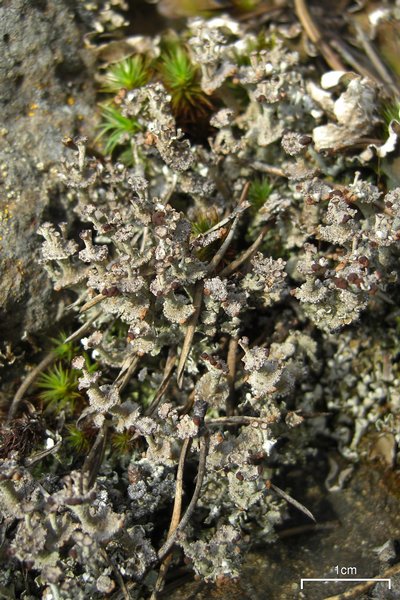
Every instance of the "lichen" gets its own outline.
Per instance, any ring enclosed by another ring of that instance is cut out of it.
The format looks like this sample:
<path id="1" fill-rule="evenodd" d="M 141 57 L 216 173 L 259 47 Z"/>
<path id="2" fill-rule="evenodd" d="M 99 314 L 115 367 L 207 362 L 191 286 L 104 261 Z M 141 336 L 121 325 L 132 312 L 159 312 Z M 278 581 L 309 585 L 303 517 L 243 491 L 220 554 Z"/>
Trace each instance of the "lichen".
<path id="1" fill-rule="evenodd" d="M 45 596 L 102 598 L 117 586 L 135 584 L 139 598 L 152 593 L 157 570 L 171 551 L 162 552 L 173 536 L 176 563 L 190 561 L 196 574 L 208 582 L 238 576 L 246 548 L 252 543 L 275 541 L 274 527 L 286 518 L 286 501 L 274 495 L 271 481 L 315 451 L 309 442 L 318 434 L 333 435 L 344 455 L 358 461 L 360 438 L 373 424 L 399 442 L 398 348 L 394 308 L 398 291 L 400 220 L 400 190 L 376 178 L 374 156 L 359 153 L 356 145 L 378 125 L 379 86 L 354 73 L 325 73 L 322 80 L 273 26 L 260 31 L 227 16 L 191 19 L 181 33 L 148 38 L 136 60 L 150 72 L 130 86 L 118 88 L 118 67 L 112 66 L 104 92 L 117 94 L 107 100 L 123 119 L 136 123 L 110 142 L 106 127 L 95 151 L 82 136 L 69 140 L 70 154 L 59 166 L 60 185 L 69 205 L 68 223 L 43 223 L 37 231 L 44 238 L 41 261 L 60 297 L 69 299 L 64 315 L 74 321 L 76 347 L 67 358 L 80 398 L 68 411 L 64 405 L 46 422 L 47 448 L 16 443 L 16 435 L 4 430 L 0 495 L 3 514 L 14 523 L 7 546 L 11 560 L 29 561 Z M 100 12 L 98 32 L 118 25 L 117 3 Z M 337 423 L 332 434 L 322 408 L 334 412 Z M 74 432 L 78 457 L 65 449 Z M 177 100 L 178 66 L 185 77 Z M 388 348 L 379 347 L 379 335 L 385 329 Z M 14 419 L 8 427 L 21 432 L 22 422 Z M 375 333 L 371 323 L 386 318 Z M 31 472 L 34 464 L 42 470 L 34 477 Z M 40 393 L 31 401 L 40 406 Z"/>

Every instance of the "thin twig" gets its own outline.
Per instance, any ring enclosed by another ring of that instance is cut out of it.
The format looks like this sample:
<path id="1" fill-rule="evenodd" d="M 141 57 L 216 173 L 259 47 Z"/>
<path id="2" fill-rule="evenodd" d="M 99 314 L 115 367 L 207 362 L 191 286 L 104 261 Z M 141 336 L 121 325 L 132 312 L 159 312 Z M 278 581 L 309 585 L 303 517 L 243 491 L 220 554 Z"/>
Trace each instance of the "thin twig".
<path id="1" fill-rule="evenodd" d="M 139 253 L 139 254 L 143 254 L 145 248 L 148 235 L 149 229 L 146 225 L 143 230 L 143 234 L 140 248 Z"/>
<path id="2" fill-rule="evenodd" d="M 86 289 L 84 291 L 80 293 L 75 301 L 70 304 L 66 305 L 65 308 L 66 311 L 71 311 L 75 308 L 80 305 L 83 299 L 89 295 L 89 291 L 90 290 Z"/>
<path id="3" fill-rule="evenodd" d="M 87 474 L 88 480 L 88 490 L 93 487 L 99 469 L 102 463 L 108 435 L 109 424 L 107 420 L 105 420 L 97 435 L 96 439 L 87 457 L 86 458 L 82 468 L 82 481 L 85 474 Z"/>
<path id="4" fill-rule="evenodd" d="M 275 485 L 268 481 L 268 487 L 272 489 L 280 496 L 289 503 L 309 517 L 312 521 L 316 522 L 316 520 L 312 513 L 304 506 L 284 491 Z"/>
<path id="5" fill-rule="evenodd" d="M 236 16 L 237 20 L 241 22 L 249 21 L 257 17 L 263 18 L 264 17 L 270 19 L 277 17 L 282 13 L 283 8 L 279 7 L 269 6 L 268 3 L 262 3 L 257 6 L 250 12 L 245 12 Z"/>
<path id="6" fill-rule="evenodd" d="M 104 557 L 111 567 L 114 573 L 120 587 L 125 600 L 131 600 L 131 596 L 128 591 L 126 587 L 125 583 L 119 570 L 113 559 L 109 556 L 105 549 L 100 547 L 100 551 Z"/>
<path id="7" fill-rule="evenodd" d="M 186 527 L 196 507 L 197 502 L 199 498 L 206 470 L 206 462 L 209 445 L 209 439 L 208 432 L 205 433 L 200 442 L 201 444 L 197 477 L 195 489 L 190 502 L 179 524 L 170 537 L 166 541 L 160 549 L 158 553 L 158 558 L 162 561 L 167 555 L 169 553 L 177 538 L 179 533 Z"/>
<path id="8" fill-rule="evenodd" d="M 208 265 L 206 271 L 206 275 L 214 272 L 215 270 L 222 260 L 228 249 L 233 239 L 239 219 L 240 213 L 237 213 L 235 217 L 231 227 L 223 243 L 216 253 L 213 258 Z M 243 188 L 239 201 L 238 207 L 245 206 L 247 207 L 246 200 L 250 186 L 250 182 L 246 182 Z"/>
<path id="9" fill-rule="evenodd" d="M 333 48 L 337 51 L 353 70 L 361 75 L 370 79 L 374 81 L 378 81 L 378 80 L 375 74 L 357 59 L 353 52 L 351 52 L 347 44 L 344 43 L 343 40 L 338 37 L 336 37 L 331 40 L 331 44 Z"/>
<path id="10" fill-rule="evenodd" d="M 322 35 L 307 6 L 306 0 L 294 0 L 295 11 L 304 29 L 306 34 L 313 44 L 314 44 L 318 47 L 326 62 L 333 70 L 346 71 L 346 68 L 343 64 L 340 59 L 325 40 L 323 39 Z"/>
<path id="11" fill-rule="evenodd" d="M 347 152 L 350 150 L 356 150 L 360 148 L 362 149 L 372 144 L 377 145 L 381 144 L 383 142 L 377 138 L 359 138 L 359 139 L 346 144 L 345 142 L 341 145 L 336 145 L 334 148 L 330 149 L 331 154 L 344 151 Z M 332 186 L 337 189 L 337 185 Z"/>
<path id="12" fill-rule="evenodd" d="M 239 218 L 240 217 L 236 216 L 229 231 L 229 232 L 221 246 L 216 253 L 213 258 L 207 266 L 205 275 L 208 275 L 214 272 L 217 267 L 222 260 L 228 249 L 233 239 L 235 233 Z"/>
<path id="13" fill-rule="evenodd" d="M 102 294 L 98 294 L 87 302 L 79 309 L 79 313 L 82 313 L 88 310 L 103 300 L 108 297 Z"/>
<path id="14" fill-rule="evenodd" d="M 199 600 L 200 596 L 198 595 L 203 588 L 207 585 L 203 580 L 197 583 L 193 581 L 194 575 L 193 569 L 190 569 L 185 575 L 171 582 L 165 587 L 161 593 L 160 598 L 165 598 L 169 600 L 174 597 L 171 594 L 173 591 L 180 588 L 188 582 L 192 582 L 192 586 L 194 586 L 194 590 L 189 596 L 185 597 L 185 600 Z"/>
<path id="15" fill-rule="evenodd" d="M 375 578 L 377 581 L 373 580 L 366 582 L 364 582 L 351 588 L 351 589 L 341 594 L 336 595 L 324 598 L 324 600 L 348 600 L 348 599 L 360 597 L 360 595 L 366 592 L 378 583 L 379 583 L 379 579 L 386 579 L 391 577 L 400 573 L 400 563 L 399 563 L 389 568 Z"/>
<path id="16" fill-rule="evenodd" d="M 48 353 L 45 356 L 42 360 L 26 377 L 18 389 L 12 401 L 10 408 L 9 407 L 7 422 L 8 422 L 13 418 L 17 411 L 17 409 L 23 397 L 29 388 L 33 383 L 39 374 L 44 370 L 55 360 L 56 356 L 56 352 L 53 350 Z"/>
<path id="17" fill-rule="evenodd" d="M 51 454 L 55 454 L 61 446 L 62 442 L 62 437 L 57 434 L 59 438 L 56 443 L 52 447 L 35 453 L 35 454 L 31 455 L 24 460 L 24 466 L 28 467 L 32 467 L 36 463 L 42 460 L 47 456 Z"/>
<path id="18" fill-rule="evenodd" d="M 182 506 L 183 488 L 183 475 L 186 458 L 192 442 L 192 438 L 189 438 L 184 440 L 182 447 L 178 464 L 175 492 L 175 497 L 172 517 L 167 537 L 167 539 L 169 538 L 178 526 L 180 519 Z"/>
<path id="19" fill-rule="evenodd" d="M 316 533 L 328 531 L 331 531 L 338 528 L 339 524 L 339 521 L 329 521 L 331 522 L 319 523 L 321 524 L 316 523 L 306 524 L 298 526 L 292 527 L 278 531 L 277 532 L 279 539 L 286 539 L 294 536 L 298 536 L 310 533 Z"/>
<path id="20" fill-rule="evenodd" d="M 394 81 L 390 73 L 386 67 L 365 33 L 362 28 L 358 23 L 354 22 L 353 24 L 357 33 L 359 39 L 363 46 L 365 52 L 374 67 L 378 73 L 382 81 L 389 86 L 390 90 L 396 94 L 398 94 L 399 90 Z"/>
<path id="21" fill-rule="evenodd" d="M 254 161 L 252 164 L 253 169 L 260 172 L 279 177 L 288 179 L 287 178 L 290 176 L 281 169 L 272 165 L 267 164 L 260 161 Z"/>
<path id="22" fill-rule="evenodd" d="M 181 517 L 183 492 L 183 477 L 184 467 L 188 451 L 192 442 L 191 438 L 187 438 L 183 443 L 178 464 L 176 481 L 174 506 L 169 529 L 167 536 L 167 541 L 177 528 Z M 172 554 L 168 554 L 164 559 L 161 565 L 155 587 L 150 600 L 156 600 L 158 593 L 163 589 L 166 575 L 172 558 Z"/>
<path id="23" fill-rule="evenodd" d="M 227 361 L 228 371 L 227 378 L 229 389 L 229 393 L 226 402 L 226 413 L 228 417 L 233 416 L 235 408 L 234 388 L 236 372 L 236 366 L 238 346 L 238 340 L 232 336 L 229 341 L 227 357 Z"/>
<path id="24" fill-rule="evenodd" d="M 178 175 L 175 173 L 172 178 L 172 181 L 170 186 L 165 195 L 162 199 L 162 203 L 165 207 L 168 204 L 176 188 L 176 186 L 178 179 Z"/>
<path id="25" fill-rule="evenodd" d="M 240 266 L 248 260 L 261 244 L 269 228 L 270 227 L 266 226 L 262 230 L 256 239 L 251 246 L 244 251 L 238 258 L 233 261 L 223 269 L 220 273 L 220 277 L 227 277 L 232 273 Z"/>
<path id="26" fill-rule="evenodd" d="M 170 350 L 166 363 L 164 370 L 163 377 L 162 381 L 153 400 L 145 412 L 145 416 L 151 416 L 157 408 L 169 385 L 172 374 L 175 367 L 176 359 L 176 355 L 175 350 L 172 351 Z"/>
<path id="27" fill-rule="evenodd" d="M 246 203 L 245 205 L 248 194 L 251 183 L 250 182 L 246 182 L 246 183 L 244 186 L 239 200 L 238 207 L 246 206 L 247 207 Z"/>
<path id="28" fill-rule="evenodd" d="M 87 321 L 79 328 L 68 337 L 65 339 L 63 343 L 68 343 L 75 340 L 76 339 L 80 338 L 85 332 L 89 330 L 94 321 L 101 315 L 101 311 L 98 311 Z"/>
<path id="29" fill-rule="evenodd" d="M 257 426 L 268 425 L 272 423 L 276 422 L 277 418 L 275 416 L 268 418 L 248 416 L 228 416 L 224 417 L 219 417 L 210 419 L 205 421 L 206 425 L 208 426 L 231 425 L 235 426 L 242 425 L 250 425 Z"/>
<path id="30" fill-rule="evenodd" d="M 203 233 L 201 235 L 203 238 L 209 234 L 221 228 L 233 220 L 248 208 L 251 204 L 246 203 L 246 199 L 250 185 L 248 181 L 244 187 L 237 207 L 228 215 L 225 217 L 215 225 L 211 227 Z"/>
<path id="31" fill-rule="evenodd" d="M 117 387 L 120 394 L 128 383 L 139 362 L 139 357 L 135 354 L 124 361 L 124 363 L 114 383 Z"/>
<path id="32" fill-rule="evenodd" d="M 194 294 L 193 304 L 194 304 L 195 311 L 188 321 L 185 337 L 177 369 L 177 383 L 179 388 L 182 388 L 184 370 L 187 358 L 189 354 L 198 320 L 200 313 L 203 295 L 204 283 L 200 279 L 196 284 Z"/>
<path id="33" fill-rule="evenodd" d="M 238 214 L 239 213 L 234 211 L 226 217 L 225 217 L 215 225 L 209 228 L 209 229 L 202 233 L 200 237 L 203 239 L 210 234 L 220 229 L 226 225 L 231 221 L 235 219 Z M 244 208 L 239 212 L 243 212 L 245 210 Z M 195 245 L 196 240 L 191 244 Z"/>
<path id="34" fill-rule="evenodd" d="M 181 416 L 189 413 L 193 407 L 194 403 L 195 395 L 195 389 L 193 389 L 189 395 L 186 402 L 185 403 L 182 407 L 178 408 L 179 415 Z"/>

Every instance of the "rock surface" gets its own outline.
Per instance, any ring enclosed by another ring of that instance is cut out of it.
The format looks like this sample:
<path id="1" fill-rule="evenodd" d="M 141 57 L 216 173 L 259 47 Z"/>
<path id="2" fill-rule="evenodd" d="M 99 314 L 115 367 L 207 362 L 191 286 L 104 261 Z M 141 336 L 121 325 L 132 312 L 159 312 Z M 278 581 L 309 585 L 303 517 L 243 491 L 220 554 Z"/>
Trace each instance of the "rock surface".
<path id="1" fill-rule="evenodd" d="M 89 123 L 94 113 L 95 95 L 93 87 L 93 58 L 85 48 L 83 38 L 85 31 L 71 0 L 5 0 L 0 9 L 0 226 L 0 339 L 15 344 L 44 326 L 55 309 L 55 304 L 51 305 L 51 285 L 39 262 L 40 237 L 35 232 L 42 221 L 51 217 L 62 221 L 63 209 L 60 200 L 63 191 L 58 181 L 56 166 L 64 151 L 61 140 L 66 135 L 71 136 L 79 133 L 83 125 Z"/>

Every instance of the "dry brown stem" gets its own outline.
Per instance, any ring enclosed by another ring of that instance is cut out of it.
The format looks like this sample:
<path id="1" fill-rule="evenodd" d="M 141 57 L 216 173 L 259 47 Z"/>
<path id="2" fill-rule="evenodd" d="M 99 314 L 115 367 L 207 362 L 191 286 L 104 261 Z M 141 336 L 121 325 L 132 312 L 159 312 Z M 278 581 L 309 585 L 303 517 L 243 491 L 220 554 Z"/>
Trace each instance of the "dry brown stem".
<path id="1" fill-rule="evenodd" d="M 322 34 L 317 24 L 313 18 L 308 8 L 306 0 L 294 0 L 295 9 L 298 17 L 310 41 L 318 47 L 327 63 L 333 70 L 343 71 L 347 70 L 343 63 L 330 46 L 323 38 Z"/>
<path id="2" fill-rule="evenodd" d="M 201 443 L 198 470 L 195 489 L 193 495 L 184 515 L 179 524 L 160 549 L 158 555 L 159 560 L 163 560 L 169 553 L 179 534 L 187 525 L 196 507 L 197 502 L 199 498 L 206 469 L 206 462 L 209 446 L 209 439 L 208 432 L 205 432 L 205 435 L 201 438 L 200 445 Z"/>
<path id="3" fill-rule="evenodd" d="M 167 542 L 178 527 L 181 515 L 183 491 L 183 477 L 184 467 L 188 451 L 190 448 L 192 441 L 191 438 L 184 440 L 181 451 L 178 465 L 176 481 L 174 506 L 169 529 L 167 536 Z M 158 594 L 163 588 L 167 572 L 172 558 L 172 554 L 167 554 L 161 564 L 155 588 L 151 596 L 151 600 L 156 600 Z"/>
<path id="4" fill-rule="evenodd" d="M 194 305 L 195 311 L 189 319 L 185 336 L 177 369 L 177 379 L 178 387 L 182 387 L 184 370 L 185 364 L 190 351 L 196 327 L 200 313 L 203 295 L 203 291 L 204 285 L 203 281 L 198 281 L 195 287 L 193 303 Z"/>

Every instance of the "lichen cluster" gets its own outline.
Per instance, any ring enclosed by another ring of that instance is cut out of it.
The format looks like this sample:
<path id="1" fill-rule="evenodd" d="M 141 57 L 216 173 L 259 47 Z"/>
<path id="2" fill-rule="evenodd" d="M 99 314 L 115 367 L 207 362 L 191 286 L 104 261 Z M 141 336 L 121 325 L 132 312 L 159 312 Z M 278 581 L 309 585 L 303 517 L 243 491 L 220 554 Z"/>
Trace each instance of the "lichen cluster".
<path id="1" fill-rule="evenodd" d="M 1 575 L 4 588 L 17 560 L 28 564 L 46 598 L 103 598 L 122 585 L 136 599 L 156 588 L 157 571 L 175 543 L 174 559 L 178 565 L 184 555 L 202 579 L 214 580 L 238 576 L 245 549 L 255 542 L 275 540 L 274 526 L 284 519 L 288 506 L 270 481 L 315 450 L 308 444 L 317 431 L 331 436 L 326 410 L 350 416 L 339 444 L 345 453 L 358 461 L 357 443 L 362 433 L 379 418 L 381 428 L 398 438 L 400 408 L 392 366 L 397 357 L 396 327 L 393 305 L 398 283 L 400 220 L 400 191 L 385 173 L 376 174 L 376 154 L 386 155 L 384 134 L 375 145 L 363 141 L 382 129 L 379 85 L 354 73 L 320 75 L 292 49 L 291 32 L 284 27 L 253 32 L 226 16 L 210 20 L 192 19 L 171 48 L 163 37 L 143 41 L 132 62 L 112 66 L 101 76 L 103 93 L 114 94 L 103 106 L 103 118 L 116 117 L 119 133 L 103 122 L 100 137 L 109 156 L 97 156 L 82 138 L 66 141 L 75 149 L 59 171 L 75 222 L 41 224 L 42 261 L 59 293 L 74 294 L 70 314 L 75 316 L 81 346 L 65 369 L 73 369 L 69 401 L 65 393 L 46 429 L 47 448 L 33 456 L 31 448 L 11 451 L 3 460 L 0 490 L 5 523 L 17 523 L 7 550 L 9 566 Z M 391 331 L 391 347 L 367 346 L 372 320 Z M 49 375 L 42 375 L 37 402 L 46 390 L 53 407 Z M 167 530 L 174 496 L 179 517 L 174 529 Z M 192 73 L 191 85 L 183 89 L 176 68 Z M 378 385 L 377 365 L 386 360 L 385 386 Z M 193 126 L 196 110 L 201 112 L 201 128 Z M 51 374 L 61 376 L 56 364 Z M 185 507 L 178 512 L 179 496 Z"/>

